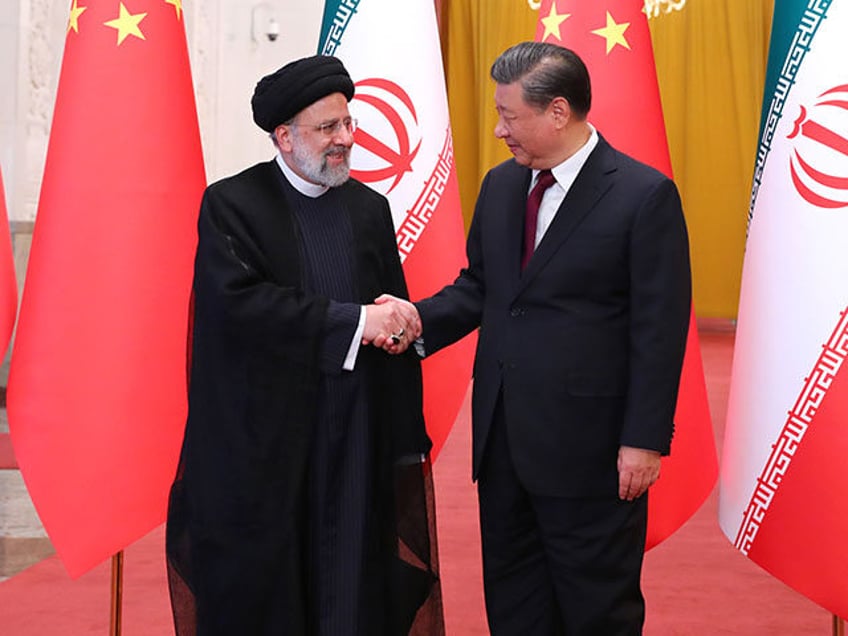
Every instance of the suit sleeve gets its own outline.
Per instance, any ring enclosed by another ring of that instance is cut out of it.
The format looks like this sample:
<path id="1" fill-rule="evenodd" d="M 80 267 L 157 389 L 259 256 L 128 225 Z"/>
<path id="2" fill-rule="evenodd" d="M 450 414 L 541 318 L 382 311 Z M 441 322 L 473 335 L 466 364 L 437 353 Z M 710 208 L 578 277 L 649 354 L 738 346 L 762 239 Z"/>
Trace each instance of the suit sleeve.
<path id="1" fill-rule="evenodd" d="M 379 396 L 381 407 L 386 409 L 391 426 L 392 451 L 395 458 L 430 452 L 432 445 L 426 430 L 423 414 L 423 389 L 421 363 L 412 346 L 400 355 L 389 355 L 381 350 L 369 346 L 363 348 L 360 355 L 368 355 L 382 368 L 384 389 Z M 381 196 L 380 216 L 378 220 L 381 270 L 380 291 L 405 299 L 410 298 L 397 246 L 391 212 L 387 200 Z"/>
<path id="2" fill-rule="evenodd" d="M 423 329 L 422 334 L 426 354 L 430 355 L 459 340 L 480 325 L 485 297 L 485 284 L 483 250 L 483 234 L 486 198 L 490 176 L 488 173 L 484 180 L 475 206 L 475 210 L 466 244 L 468 266 L 461 270 L 455 281 L 432 296 L 415 303 L 421 317 Z"/>
<path id="3" fill-rule="evenodd" d="M 655 450 L 668 455 L 674 426 L 673 421 L 691 310 L 691 279 L 688 238 L 679 195 L 673 181 L 664 178 L 650 193 L 637 213 L 630 240 L 630 377 L 625 420 L 621 438 L 622 445 Z"/>

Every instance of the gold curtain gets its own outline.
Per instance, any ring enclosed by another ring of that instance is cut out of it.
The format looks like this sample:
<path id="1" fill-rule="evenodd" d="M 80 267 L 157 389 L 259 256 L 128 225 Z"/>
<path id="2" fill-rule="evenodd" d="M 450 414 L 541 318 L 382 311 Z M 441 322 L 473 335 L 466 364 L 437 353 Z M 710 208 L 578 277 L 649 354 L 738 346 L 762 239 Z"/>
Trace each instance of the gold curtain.
<path id="1" fill-rule="evenodd" d="M 675 179 L 680 189 L 690 234 L 696 314 L 700 317 L 736 318 L 748 213 L 774 0 L 689 0 L 682 11 L 663 15 L 650 21 L 665 119 Z"/>
<path id="2" fill-rule="evenodd" d="M 774 0 L 688 0 L 684 8 L 652 19 L 650 23 L 675 179 L 681 192 L 690 233 L 692 253 L 695 307 L 698 317 L 736 318 L 750 190 L 759 122 L 770 26 Z M 507 149 L 493 134 L 496 118 L 489 68 L 496 56 L 511 44 L 534 38 L 538 13 L 527 0 L 441 0 L 442 44 L 461 198 L 466 225 L 470 220 L 479 184 L 487 169 L 510 156 Z"/>
<path id="3" fill-rule="evenodd" d="M 511 155 L 503 143 L 494 137 L 496 114 L 494 106 L 494 86 L 489 76 L 489 69 L 496 56 L 510 46 L 519 42 L 533 39 L 539 12 L 531 8 L 527 0 L 441 0 L 441 36 L 458 179 L 463 213 L 467 227 L 473 212 L 473 207 L 481 180 L 487 170 Z"/>

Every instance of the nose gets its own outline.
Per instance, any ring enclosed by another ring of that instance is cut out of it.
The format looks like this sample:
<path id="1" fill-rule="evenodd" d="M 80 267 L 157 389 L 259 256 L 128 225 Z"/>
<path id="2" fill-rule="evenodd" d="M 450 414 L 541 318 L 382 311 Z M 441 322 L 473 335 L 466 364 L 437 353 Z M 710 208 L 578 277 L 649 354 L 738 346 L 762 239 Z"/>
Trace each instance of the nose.
<path id="1" fill-rule="evenodd" d="M 340 126 L 333 139 L 334 144 L 343 145 L 349 147 L 353 145 L 354 141 L 354 132 L 345 126 Z"/>
<path id="2" fill-rule="evenodd" d="M 494 134 L 497 139 L 502 139 L 508 136 L 508 131 L 506 127 L 503 122 L 502 118 L 499 117 L 494 129 Z"/>

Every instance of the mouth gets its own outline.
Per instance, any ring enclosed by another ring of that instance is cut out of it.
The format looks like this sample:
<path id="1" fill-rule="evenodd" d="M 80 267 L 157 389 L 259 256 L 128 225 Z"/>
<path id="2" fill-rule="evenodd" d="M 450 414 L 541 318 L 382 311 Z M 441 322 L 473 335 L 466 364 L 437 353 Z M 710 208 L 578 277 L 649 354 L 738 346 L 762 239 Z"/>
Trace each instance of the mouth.
<path id="1" fill-rule="evenodd" d="M 347 147 L 338 147 L 326 151 L 324 155 L 325 159 L 334 163 L 338 163 L 346 161 L 350 151 Z"/>

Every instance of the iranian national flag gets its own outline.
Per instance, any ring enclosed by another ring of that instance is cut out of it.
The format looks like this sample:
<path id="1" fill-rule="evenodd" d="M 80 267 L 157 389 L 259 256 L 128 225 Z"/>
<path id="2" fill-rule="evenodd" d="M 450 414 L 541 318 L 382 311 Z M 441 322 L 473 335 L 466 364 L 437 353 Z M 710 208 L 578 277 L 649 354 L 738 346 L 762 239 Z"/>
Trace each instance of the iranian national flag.
<path id="1" fill-rule="evenodd" d="M 848 451 L 848 303 L 848 65 L 848 4 L 843 0 L 781 0 L 775 7 L 752 196 L 720 482 L 720 525 L 731 542 L 758 565 L 836 615 L 848 617 L 848 548 L 848 472 L 845 468 Z"/>
<path id="2" fill-rule="evenodd" d="M 196 235 L 196 220 L 205 179 L 185 33 L 181 0 L 72 0 L 42 186 L 10 370 L 8 401 L 10 431 L 16 457 L 38 514 L 69 575 L 77 577 L 165 521 L 169 487 L 174 477 L 187 410 L 185 361 L 188 309 Z"/>
<path id="3" fill-rule="evenodd" d="M 330 0 L 326 1 L 318 53 L 340 57 L 356 83 L 356 93 L 349 109 L 358 122 L 352 159 L 352 176 L 388 197 L 394 218 L 398 246 L 412 300 L 430 296 L 455 279 L 464 263 L 464 236 L 435 9 L 432 0 Z M 428 431 L 434 443 L 434 459 L 450 431 L 469 384 L 474 344 L 473 335 L 423 361 L 425 410 Z"/>
<path id="4" fill-rule="evenodd" d="M 588 119 L 614 147 L 650 165 L 671 177 L 672 172 L 649 30 L 642 0 L 542 0 L 536 39 L 573 49 L 584 61 L 590 73 L 592 88 L 592 106 Z M 707 398 L 695 314 L 691 318 L 675 414 L 675 429 L 670 456 L 662 458 L 661 479 L 650 489 L 647 548 L 653 547 L 669 536 L 697 511 L 714 487 L 718 471 L 716 452 Z"/>

